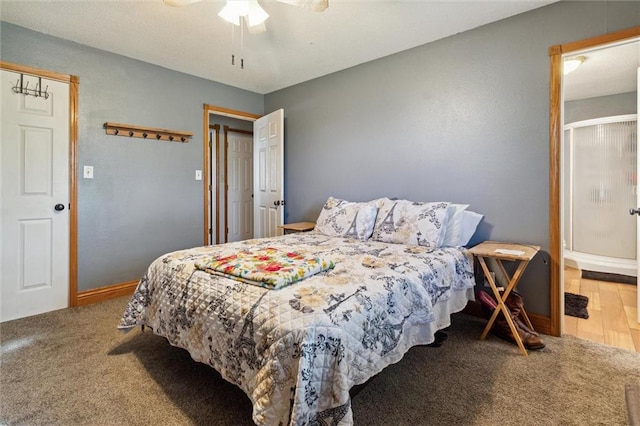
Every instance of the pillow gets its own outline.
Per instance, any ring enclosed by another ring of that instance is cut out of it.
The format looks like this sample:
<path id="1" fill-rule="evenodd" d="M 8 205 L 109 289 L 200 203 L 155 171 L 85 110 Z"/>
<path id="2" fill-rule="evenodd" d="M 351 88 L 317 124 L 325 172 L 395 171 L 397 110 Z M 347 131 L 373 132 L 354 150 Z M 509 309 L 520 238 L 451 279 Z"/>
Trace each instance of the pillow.
<path id="1" fill-rule="evenodd" d="M 471 211 L 463 211 L 462 218 L 462 225 L 458 243 L 459 246 L 465 246 L 469 243 L 475 232 L 480 222 L 484 216 L 481 214 Z"/>
<path id="2" fill-rule="evenodd" d="M 351 202 L 331 197 L 329 197 L 322 209 L 316 222 L 315 230 L 325 235 L 352 238 L 364 241 L 368 239 L 372 234 L 378 209 L 376 200 L 364 203 Z"/>
<path id="3" fill-rule="evenodd" d="M 468 204 L 455 204 L 451 203 L 449 207 L 448 212 L 448 220 L 445 229 L 444 237 L 441 246 L 448 247 L 454 247 L 459 246 L 460 236 L 462 231 L 463 213 L 469 206 Z"/>
<path id="4" fill-rule="evenodd" d="M 446 225 L 449 202 L 414 202 L 406 200 L 396 200 L 384 199 L 381 204 L 371 238 L 375 241 L 423 246 L 434 250 L 442 241 Z"/>

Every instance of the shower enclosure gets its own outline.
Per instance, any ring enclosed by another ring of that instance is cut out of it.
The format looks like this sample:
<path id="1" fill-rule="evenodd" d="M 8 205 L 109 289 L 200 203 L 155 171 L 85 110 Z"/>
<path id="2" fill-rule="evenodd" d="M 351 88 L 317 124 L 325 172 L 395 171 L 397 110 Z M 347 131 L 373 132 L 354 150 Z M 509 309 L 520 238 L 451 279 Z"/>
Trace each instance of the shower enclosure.
<path id="1" fill-rule="evenodd" d="M 629 214 L 629 207 L 636 207 L 637 181 L 637 114 L 607 117 L 571 123 L 564 127 L 564 255 L 565 265 L 578 269 L 635 276 L 637 275 L 636 218 Z"/>

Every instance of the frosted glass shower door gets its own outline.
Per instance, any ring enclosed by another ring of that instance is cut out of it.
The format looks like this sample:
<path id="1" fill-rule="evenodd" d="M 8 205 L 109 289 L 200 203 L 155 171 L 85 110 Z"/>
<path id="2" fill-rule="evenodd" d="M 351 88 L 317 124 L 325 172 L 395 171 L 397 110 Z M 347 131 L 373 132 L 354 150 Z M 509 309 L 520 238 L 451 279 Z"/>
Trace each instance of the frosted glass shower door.
<path id="1" fill-rule="evenodd" d="M 596 255 L 625 259 L 636 259 L 636 219 L 628 214 L 629 207 L 636 204 L 637 133 L 635 116 L 601 118 L 599 124 L 591 124 L 599 120 L 580 123 L 572 129 L 572 228 L 573 250 Z"/>

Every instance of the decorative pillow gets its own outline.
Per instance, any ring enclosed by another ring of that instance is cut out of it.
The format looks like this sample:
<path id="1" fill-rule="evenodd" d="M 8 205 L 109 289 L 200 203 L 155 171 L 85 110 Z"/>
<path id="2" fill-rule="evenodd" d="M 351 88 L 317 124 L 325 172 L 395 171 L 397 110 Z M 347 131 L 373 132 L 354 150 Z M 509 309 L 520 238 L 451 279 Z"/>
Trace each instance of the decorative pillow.
<path id="1" fill-rule="evenodd" d="M 441 246 L 448 247 L 454 247 L 459 246 L 460 236 L 462 231 L 463 213 L 469 206 L 468 204 L 455 204 L 451 203 L 449 207 L 448 212 L 448 218 L 444 233 L 444 237 Z"/>
<path id="2" fill-rule="evenodd" d="M 325 235 L 352 238 L 364 241 L 371 236 L 375 222 L 378 209 L 376 200 L 364 203 L 351 202 L 331 197 L 329 197 L 320 213 L 314 229 Z"/>
<path id="3" fill-rule="evenodd" d="M 445 229 L 449 204 L 448 202 L 414 202 L 406 200 L 394 200 L 384 199 L 378 213 L 371 239 L 377 241 L 422 246 L 432 249 L 438 248 L 442 241 Z"/>

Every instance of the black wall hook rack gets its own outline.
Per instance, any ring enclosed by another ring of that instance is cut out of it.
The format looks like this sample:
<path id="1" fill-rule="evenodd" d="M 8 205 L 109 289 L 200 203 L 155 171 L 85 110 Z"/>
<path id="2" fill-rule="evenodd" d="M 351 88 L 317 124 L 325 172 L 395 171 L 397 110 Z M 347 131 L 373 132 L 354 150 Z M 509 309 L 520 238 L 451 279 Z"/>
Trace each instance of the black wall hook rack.
<path id="1" fill-rule="evenodd" d="M 24 82 L 24 74 L 21 73 L 19 78 L 16 82 L 16 84 L 12 87 L 12 91 L 17 94 L 21 94 L 27 96 L 41 97 L 47 100 L 49 96 L 48 89 L 48 84 L 43 92 L 42 87 L 42 78 L 38 76 L 38 81 L 35 87 L 29 89 L 29 81 Z"/>

